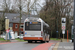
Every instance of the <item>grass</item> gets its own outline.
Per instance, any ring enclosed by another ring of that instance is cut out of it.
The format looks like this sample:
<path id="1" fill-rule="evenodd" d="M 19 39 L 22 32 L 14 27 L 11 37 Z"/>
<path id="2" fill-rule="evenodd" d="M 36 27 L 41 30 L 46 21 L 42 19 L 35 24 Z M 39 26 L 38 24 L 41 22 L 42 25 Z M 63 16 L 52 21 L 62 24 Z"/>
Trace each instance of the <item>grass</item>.
<path id="1" fill-rule="evenodd" d="M 11 41 L 9 40 L 6 41 L 4 38 L 0 38 L 0 42 L 9 42 Z M 17 40 L 21 42 L 23 42 L 25 41 L 18 38 L 14 39 Z"/>
<path id="2" fill-rule="evenodd" d="M 9 42 L 9 40 L 6 41 L 4 38 L 0 38 L 0 41 L 3 42 Z"/>
<path id="3" fill-rule="evenodd" d="M 18 38 L 14 39 L 17 40 L 21 42 L 23 42 L 25 41 Z"/>
<path id="4" fill-rule="evenodd" d="M 50 38 L 50 40 L 62 40 L 60 39 L 54 38 Z"/>

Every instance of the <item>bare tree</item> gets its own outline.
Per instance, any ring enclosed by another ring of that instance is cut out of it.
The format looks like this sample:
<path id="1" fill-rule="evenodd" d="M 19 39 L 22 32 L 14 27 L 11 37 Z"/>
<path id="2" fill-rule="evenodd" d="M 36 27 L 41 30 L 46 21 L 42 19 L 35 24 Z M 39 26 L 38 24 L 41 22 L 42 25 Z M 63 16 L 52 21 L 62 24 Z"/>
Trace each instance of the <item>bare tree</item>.
<path id="1" fill-rule="evenodd" d="M 71 3 L 73 2 L 73 0 L 46 0 L 46 2 L 45 3 L 46 5 L 42 8 L 42 10 L 40 11 L 41 13 L 40 13 L 40 17 L 45 21 L 51 26 L 51 30 L 55 30 L 55 32 L 58 30 L 59 32 L 58 33 L 59 33 L 59 38 L 60 38 L 60 33 L 61 33 L 61 22 L 60 22 L 62 17 L 66 17 L 67 18 L 67 21 L 69 21 L 70 12 L 71 12 Z M 69 22 L 67 22 L 69 25 L 66 25 L 70 27 L 71 25 L 69 24 Z M 67 27 L 68 29 L 71 29 Z M 66 15 L 67 14 L 67 16 Z M 68 18 L 67 17 L 68 17 Z M 50 22 L 51 21 L 51 22 Z M 58 29 L 57 29 L 58 28 Z M 69 31 L 70 31 L 70 30 Z"/>

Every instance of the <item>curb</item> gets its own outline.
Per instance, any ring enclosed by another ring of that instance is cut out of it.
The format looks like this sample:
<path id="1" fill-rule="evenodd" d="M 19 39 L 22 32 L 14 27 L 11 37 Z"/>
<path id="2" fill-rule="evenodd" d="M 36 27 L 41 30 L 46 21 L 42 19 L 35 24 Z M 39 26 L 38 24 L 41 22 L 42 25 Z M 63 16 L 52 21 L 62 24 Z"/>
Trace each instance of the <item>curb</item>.
<path id="1" fill-rule="evenodd" d="M 60 42 L 57 42 L 53 48 L 52 50 L 57 50 Z"/>

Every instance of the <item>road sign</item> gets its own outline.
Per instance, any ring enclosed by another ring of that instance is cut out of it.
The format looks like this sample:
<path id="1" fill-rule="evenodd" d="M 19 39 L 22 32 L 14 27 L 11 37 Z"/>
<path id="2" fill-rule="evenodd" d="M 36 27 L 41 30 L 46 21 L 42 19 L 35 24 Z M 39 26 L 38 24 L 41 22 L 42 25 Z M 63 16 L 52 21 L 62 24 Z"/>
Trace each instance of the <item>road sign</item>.
<path id="1" fill-rule="evenodd" d="M 62 34 L 65 34 L 65 30 L 64 31 L 63 29 Z"/>
<path id="2" fill-rule="evenodd" d="M 61 27 L 62 25 L 61 29 L 64 30 L 66 29 L 66 18 L 61 18 Z"/>
<path id="3" fill-rule="evenodd" d="M 62 26 L 62 29 L 65 29 L 65 26 Z"/>
<path id="4" fill-rule="evenodd" d="M 64 40 L 64 36 L 66 27 L 66 18 L 61 18 L 61 26 L 63 37 Z"/>
<path id="5" fill-rule="evenodd" d="M 66 18 L 62 18 L 62 22 L 61 20 L 62 23 L 66 23 Z"/>

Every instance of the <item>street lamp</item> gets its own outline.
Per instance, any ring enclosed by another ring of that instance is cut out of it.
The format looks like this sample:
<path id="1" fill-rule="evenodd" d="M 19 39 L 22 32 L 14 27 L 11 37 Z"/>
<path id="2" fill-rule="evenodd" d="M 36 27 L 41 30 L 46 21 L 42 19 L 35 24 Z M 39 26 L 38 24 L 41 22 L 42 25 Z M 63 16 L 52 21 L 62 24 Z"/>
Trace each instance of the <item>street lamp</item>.
<path id="1" fill-rule="evenodd" d="M 7 30 L 7 27 L 6 29 L 7 26 L 6 24 L 7 20 L 6 22 L 7 18 L 6 16 L 5 19 L 5 30 Z M 6 42 L 7 40 L 7 31 L 6 33 Z"/>

